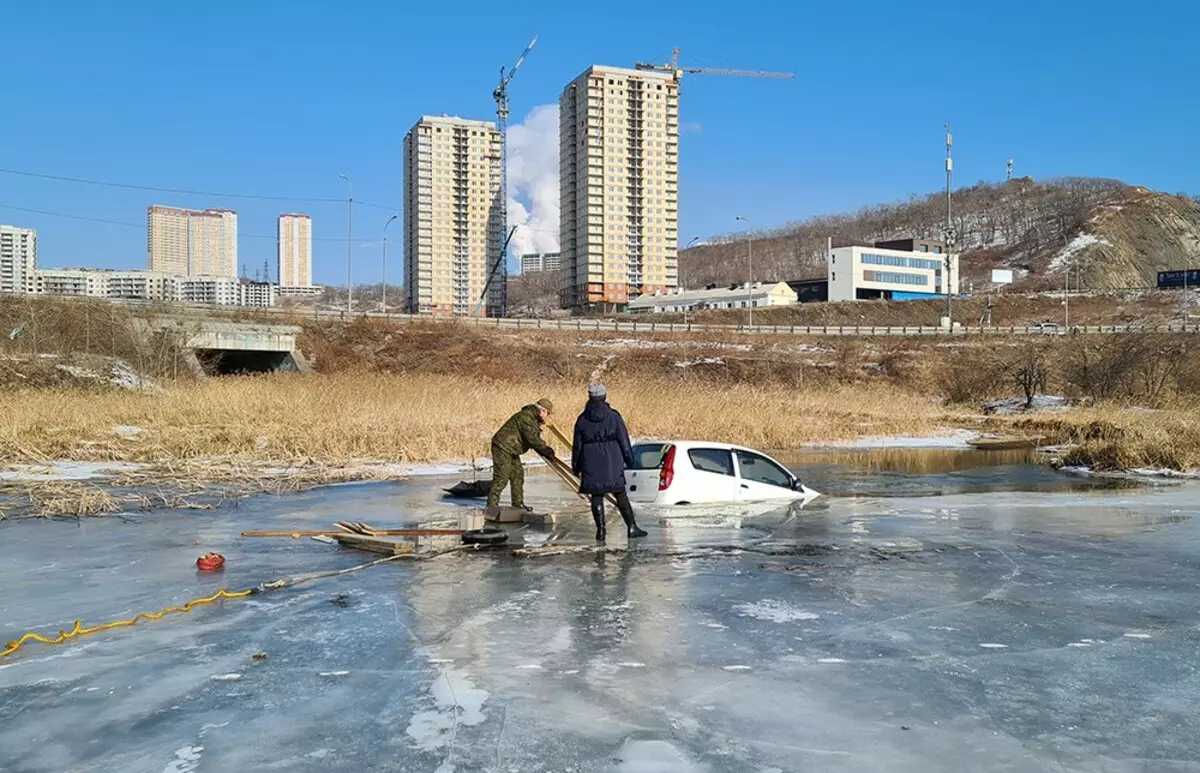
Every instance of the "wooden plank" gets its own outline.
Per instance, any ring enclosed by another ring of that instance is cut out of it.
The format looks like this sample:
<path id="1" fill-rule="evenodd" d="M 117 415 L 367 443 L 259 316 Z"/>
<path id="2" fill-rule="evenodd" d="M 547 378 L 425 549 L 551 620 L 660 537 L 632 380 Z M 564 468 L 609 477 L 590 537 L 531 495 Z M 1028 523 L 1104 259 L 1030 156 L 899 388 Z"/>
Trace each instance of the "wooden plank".
<path id="1" fill-rule="evenodd" d="M 291 537 L 296 538 L 314 536 L 336 536 L 351 533 L 358 533 L 341 530 L 249 530 L 241 533 L 241 537 Z M 371 535 L 359 535 L 363 536 L 385 536 L 408 537 L 435 536 L 459 536 L 463 533 L 463 529 L 393 529 L 391 530 L 372 530 Z"/>
<path id="2" fill-rule="evenodd" d="M 411 555 L 415 553 L 415 546 L 413 542 L 400 540 L 343 533 L 333 536 L 341 546 L 361 550 L 388 555 Z"/>

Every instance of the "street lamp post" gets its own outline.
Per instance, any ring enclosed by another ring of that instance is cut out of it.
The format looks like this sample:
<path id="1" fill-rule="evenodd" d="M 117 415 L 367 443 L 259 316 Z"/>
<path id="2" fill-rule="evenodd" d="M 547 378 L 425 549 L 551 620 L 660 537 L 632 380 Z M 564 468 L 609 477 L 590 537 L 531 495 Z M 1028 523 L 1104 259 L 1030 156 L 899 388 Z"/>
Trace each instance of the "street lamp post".
<path id="1" fill-rule="evenodd" d="M 677 255 L 677 269 L 679 289 L 680 293 L 686 293 L 685 284 L 683 278 L 682 263 Z M 688 307 L 687 300 L 684 298 L 683 303 L 684 325 L 688 325 L 687 313 L 688 315 Z M 685 246 L 684 251 L 691 248 L 701 237 L 695 236 Z"/>
<path id="2" fill-rule="evenodd" d="M 753 272 L 752 237 L 752 231 L 748 230 L 747 236 L 748 250 L 748 268 L 749 274 L 748 295 L 749 317 L 749 327 L 753 328 L 753 289 L 754 291 Z M 745 216 L 735 216 L 735 220 L 745 222 L 750 229 L 750 221 Z"/>
<path id="3" fill-rule="evenodd" d="M 348 191 L 348 196 L 347 200 L 348 208 L 347 256 L 347 275 L 348 279 L 347 292 L 347 313 L 353 315 L 352 298 L 352 266 L 353 232 L 353 207 L 352 184 L 351 180 L 346 174 L 339 174 L 338 177 L 347 183 Z"/>
<path id="4" fill-rule="evenodd" d="M 385 223 L 383 230 L 382 245 L 382 279 L 381 298 L 382 314 L 387 315 L 386 298 L 387 274 L 387 229 L 391 222 L 398 219 L 398 215 L 392 215 Z"/>
<path id="5" fill-rule="evenodd" d="M 950 123 L 945 123 L 946 151 L 945 169 L 946 175 L 946 204 L 945 255 L 944 264 L 945 271 L 944 282 L 947 299 L 946 315 L 947 319 L 948 331 L 953 334 L 952 295 L 951 274 L 955 239 L 956 235 L 952 219 L 952 178 L 953 172 L 952 149 L 953 138 L 950 129 Z"/>

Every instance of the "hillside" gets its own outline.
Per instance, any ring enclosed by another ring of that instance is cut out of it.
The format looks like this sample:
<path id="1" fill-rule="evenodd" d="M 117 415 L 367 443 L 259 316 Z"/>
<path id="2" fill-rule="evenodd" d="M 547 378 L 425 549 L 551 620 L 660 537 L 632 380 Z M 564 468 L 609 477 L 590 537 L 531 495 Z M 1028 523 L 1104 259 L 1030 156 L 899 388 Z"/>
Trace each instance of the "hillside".
<path id="1" fill-rule="evenodd" d="M 1000 184 L 982 183 L 954 192 L 954 226 L 958 232 L 965 293 L 986 283 L 992 268 L 1012 268 L 1017 279 L 1014 289 L 1038 290 L 1062 285 L 1066 268 L 1072 269 L 1072 287 L 1081 282 L 1084 289 L 1111 290 L 1154 285 L 1157 270 L 1200 264 L 1200 201 L 1186 196 L 1156 193 L 1109 179 L 1067 178 L 1037 183 L 1027 177 Z M 755 273 L 757 279 L 796 279 L 824 276 L 827 239 L 839 245 L 909 237 L 941 238 L 946 220 L 944 195 L 937 193 L 903 202 L 869 207 L 852 214 L 821 216 L 770 231 L 753 233 Z M 681 254 L 681 267 L 687 286 L 745 280 L 746 234 L 727 234 Z"/>

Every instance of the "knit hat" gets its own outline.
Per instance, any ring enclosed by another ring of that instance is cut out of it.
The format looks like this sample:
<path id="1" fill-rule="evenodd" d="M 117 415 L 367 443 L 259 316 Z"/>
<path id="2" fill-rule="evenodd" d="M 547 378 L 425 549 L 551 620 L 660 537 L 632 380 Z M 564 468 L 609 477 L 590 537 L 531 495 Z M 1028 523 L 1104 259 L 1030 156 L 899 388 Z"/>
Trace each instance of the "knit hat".
<path id="1" fill-rule="evenodd" d="M 588 393 L 589 398 L 598 398 L 603 399 L 607 397 L 607 388 L 602 384 L 594 383 L 590 385 L 589 384 Z"/>
<path id="2" fill-rule="evenodd" d="M 536 405 L 541 408 L 545 410 L 548 414 L 552 414 L 554 411 L 553 402 L 548 398 L 542 398 L 537 401 Z"/>

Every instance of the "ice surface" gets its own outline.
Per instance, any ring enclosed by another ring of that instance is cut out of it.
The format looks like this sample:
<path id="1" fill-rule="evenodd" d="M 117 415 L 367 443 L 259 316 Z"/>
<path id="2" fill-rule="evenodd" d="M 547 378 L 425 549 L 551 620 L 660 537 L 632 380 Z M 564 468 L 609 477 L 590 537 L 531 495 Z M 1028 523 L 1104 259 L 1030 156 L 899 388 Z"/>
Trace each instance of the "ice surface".
<path id="1" fill-rule="evenodd" d="M 810 446 L 816 448 L 896 449 L 963 449 L 970 448 L 968 441 L 978 438 L 980 433 L 968 430 L 957 430 L 934 435 L 921 437 L 911 436 L 888 436 L 864 437 L 848 441 L 819 443 Z"/>
<path id="2" fill-rule="evenodd" d="M 17 465 L 5 470 L 0 470 L 0 481 L 38 482 L 43 481 L 75 481 L 96 479 L 109 477 L 123 473 L 136 471 L 143 468 L 142 464 L 123 462 L 83 462 L 62 460 L 40 465 Z"/>
<path id="3" fill-rule="evenodd" d="M 1063 479 L 1074 488 L 1039 492 L 1043 474 L 1004 468 L 1008 489 L 957 488 L 951 472 L 889 477 L 891 491 L 921 496 L 846 496 L 856 485 L 825 471 L 827 495 L 801 510 L 786 509 L 718 529 L 689 529 L 685 513 L 666 528 L 647 515 L 649 537 L 620 552 L 516 560 L 506 550 L 385 566 L 242 600 L 227 601 L 54 647 L 34 644 L 0 664 L 0 768 L 7 773 L 54 771 L 494 771 L 603 773 L 821 771 L 1200 771 L 1195 655 L 1200 629 L 1194 579 L 1200 572 L 1200 492 L 1194 484 L 1124 490 L 1097 490 L 1091 481 Z M 445 478 L 350 486 L 245 501 L 237 510 L 74 521 L 0 522 L 0 638 L 110 620 L 282 576 L 349 567 L 364 555 L 307 540 L 238 538 L 243 528 L 316 528 L 347 517 L 379 525 L 452 524 L 463 506 L 440 498 Z M 545 472 L 529 476 L 528 499 L 562 514 L 556 531 L 564 543 L 590 541 L 587 508 Z M 194 559 L 211 549 L 229 561 L 219 575 L 196 573 Z M 996 482 L 998 473 L 980 470 L 975 479 Z M 627 544 L 614 526 L 609 547 Z"/>

